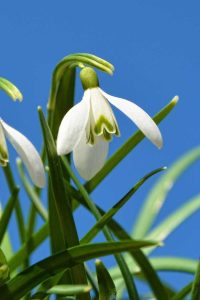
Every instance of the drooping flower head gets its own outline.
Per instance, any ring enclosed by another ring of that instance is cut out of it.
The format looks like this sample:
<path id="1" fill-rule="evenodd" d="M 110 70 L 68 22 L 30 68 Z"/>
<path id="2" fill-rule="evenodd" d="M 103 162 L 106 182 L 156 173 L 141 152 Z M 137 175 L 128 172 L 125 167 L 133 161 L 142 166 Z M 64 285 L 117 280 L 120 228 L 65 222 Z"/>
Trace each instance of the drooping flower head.
<path id="1" fill-rule="evenodd" d="M 73 151 L 73 157 L 75 165 L 80 175 L 87 180 L 91 179 L 103 166 L 107 156 L 109 145 L 113 135 L 119 136 L 120 134 L 119 127 L 111 107 L 110 104 L 115 106 L 131 119 L 150 141 L 160 149 L 162 146 L 162 137 L 158 127 L 148 114 L 142 109 L 134 103 L 127 100 L 112 96 L 104 92 L 99 86 L 98 78 L 96 72 L 91 67 L 85 67 L 80 71 L 80 76 L 84 91 L 83 99 L 68 111 L 61 122 L 58 133 L 57 142 L 57 151 L 59 155 L 64 155 Z"/>

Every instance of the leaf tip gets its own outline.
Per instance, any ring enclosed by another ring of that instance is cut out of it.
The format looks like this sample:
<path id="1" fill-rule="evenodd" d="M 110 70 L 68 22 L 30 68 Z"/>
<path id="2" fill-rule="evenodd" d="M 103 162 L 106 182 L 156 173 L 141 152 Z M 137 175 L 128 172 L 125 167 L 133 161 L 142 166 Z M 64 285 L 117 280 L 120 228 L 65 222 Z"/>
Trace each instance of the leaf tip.
<path id="1" fill-rule="evenodd" d="M 38 112 L 41 112 L 42 111 L 42 107 L 40 106 L 37 107 Z"/>
<path id="2" fill-rule="evenodd" d="M 172 104 L 176 105 L 177 104 L 179 100 L 179 96 L 178 95 L 174 96 L 174 97 L 171 101 Z"/>

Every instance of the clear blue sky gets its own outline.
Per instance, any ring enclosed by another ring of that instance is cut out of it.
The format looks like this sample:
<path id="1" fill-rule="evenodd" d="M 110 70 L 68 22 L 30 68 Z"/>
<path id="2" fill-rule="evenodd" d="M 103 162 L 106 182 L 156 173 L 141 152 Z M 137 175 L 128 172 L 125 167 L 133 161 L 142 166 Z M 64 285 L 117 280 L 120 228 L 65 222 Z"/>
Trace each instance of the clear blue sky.
<path id="1" fill-rule="evenodd" d="M 25 96 L 22 104 L 13 104 L 1 91 L 1 115 L 7 122 L 20 130 L 31 139 L 39 149 L 41 142 L 41 133 L 38 120 L 36 107 L 40 105 L 45 109 L 49 91 L 52 71 L 56 63 L 67 54 L 78 52 L 86 52 L 95 54 L 108 60 L 115 65 L 116 71 L 112 77 L 105 74 L 100 74 L 101 86 L 107 93 L 133 100 L 152 115 L 159 111 L 176 94 L 180 96 L 180 101 L 177 107 L 173 112 L 160 126 L 164 139 L 164 149 L 159 151 L 147 141 L 142 142 L 133 153 L 126 158 L 93 194 L 94 200 L 106 209 L 110 207 L 140 178 L 145 174 L 155 168 L 164 165 L 168 166 L 181 155 L 200 143 L 200 128 L 199 124 L 200 104 L 200 20 L 199 16 L 200 6 L 200 1 L 172 0 L 165 1 L 153 0 L 136 1 L 132 0 L 123 1 L 68 1 L 64 0 L 56 1 L 48 0 L 38 1 L 8 1 L 1 2 L 0 15 L 1 40 L 0 53 L 0 70 L 1 76 L 5 77 L 17 84 Z M 166 248 L 161 249 L 158 253 L 199 258 L 199 237 L 195 230 L 199 224 L 200 214 L 198 213 L 177 230 L 166 242 Z M 174 209 L 199 192 L 200 166 L 197 162 L 181 179 L 169 196 L 166 205 L 161 214 L 160 220 Z M 134 219 L 143 200 L 153 184 L 153 178 L 144 187 L 117 217 L 127 229 L 133 224 Z M 115 111 L 120 125 L 122 137 L 113 141 L 111 145 L 110 154 L 135 131 L 136 127 L 120 113 Z M 80 212 L 82 221 L 81 226 L 87 228 L 93 224 L 93 218 L 88 217 L 84 212 Z M 76 100 L 81 99 L 82 91 L 79 85 L 76 94 Z M 0 198 L 5 201 L 5 191 L 1 189 Z M 181 276 L 181 284 L 188 281 Z M 121 184 L 117 184 L 120 177 Z M 14 155 L 11 160 L 14 164 Z"/>

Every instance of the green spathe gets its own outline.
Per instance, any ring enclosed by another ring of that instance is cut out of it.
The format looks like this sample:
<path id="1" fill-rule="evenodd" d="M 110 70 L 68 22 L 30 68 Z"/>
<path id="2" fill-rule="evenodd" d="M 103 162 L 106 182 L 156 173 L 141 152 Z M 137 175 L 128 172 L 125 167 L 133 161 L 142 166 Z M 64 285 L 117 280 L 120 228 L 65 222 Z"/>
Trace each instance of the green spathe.
<path id="1" fill-rule="evenodd" d="M 96 73 L 93 68 L 89 67 L 85 67 L 81 70 L 80 75 L 80 77 L 82 84 L 84 90 L 86 90 L 90 88 L 94 88 L 99 86 L 99 81 Z"/>

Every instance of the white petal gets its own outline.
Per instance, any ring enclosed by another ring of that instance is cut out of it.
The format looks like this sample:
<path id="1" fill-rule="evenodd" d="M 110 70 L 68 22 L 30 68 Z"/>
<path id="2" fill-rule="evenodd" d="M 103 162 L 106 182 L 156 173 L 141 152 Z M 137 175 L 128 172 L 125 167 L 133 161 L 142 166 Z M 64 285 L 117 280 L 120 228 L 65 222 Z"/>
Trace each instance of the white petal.
<path id="1" fill-rule="evenodd" d="M 73 151 L 73 157 L 75 165 L 78 171 L 81 176 L 82 177 L 87 180 L 91 179 L 96 173 L 98 173 L 103 166 L 105 162 L 107 156 L 109 145 L 109 143 L 105 141 L 100 137 L 96 137 L 96 141 L 95 145 L 92 146 L 87 143 L 86 142 L 86 137 L 85 133 L 84 133 L 80 141 Z"/>
<path id="2" fill-rule="evenodd" d="M 163 144 L 162 136 L 158 127 L 149 115 L 141 108 L 134 103 L 127 100 L 112 96 L 106 93 L 102 90 L 101 89 L 102 94 L 108 99 L 108 101 L 120 110 L 132 120 L 136 125 L 144 134 L 149 140 L 159 148 L 161 148 Z"/>
<path id="3" fill-rule="evenodd" d="M 62 121 L 59 128 L 57 140 L 57 151 L 58 155 L 62 155 L 67 154 L 72 151 L 75 146 L 79 141 L 85 130 L 86 126 L 89 116 L 89 110 L 90 90 L 85 90 L 83 98 L 81 102 L 74 106 L 67 112 Z"/>
<path id="4" fill-rule="evenodd" d="M 30 176 L 36 186 L 41 187 L 45 186 L 45 177 L 44 168 L 40 157 L 37 151 L 31 142 L 23 135 L 19 132 L 13 128 L 11 127 L 2 120 L 1 119 L 1 123 L 5 134 L 19 155 L 26 166 Z"/>

